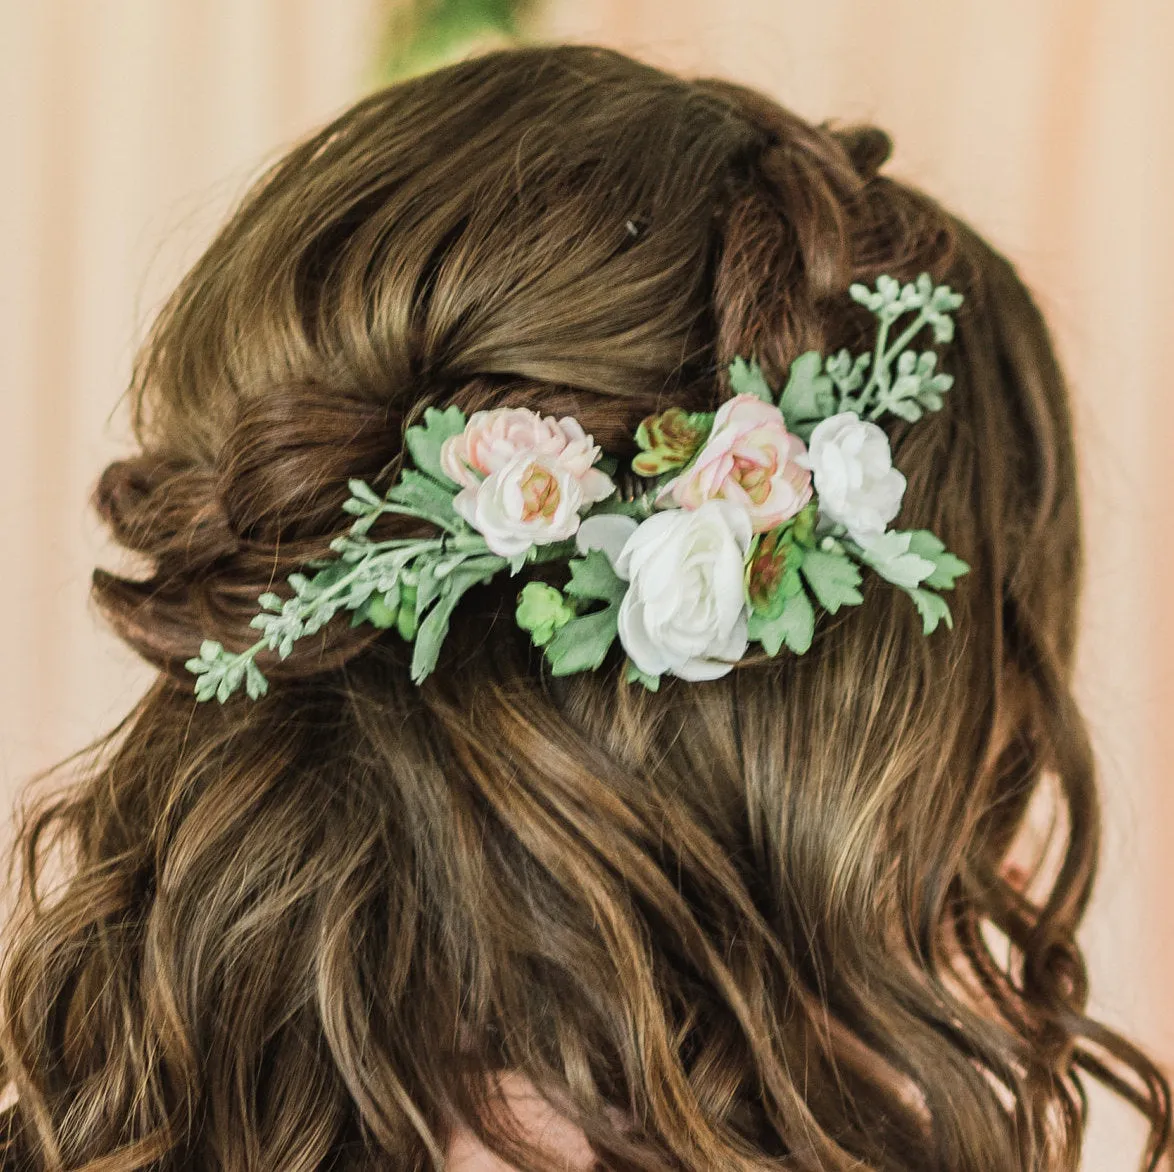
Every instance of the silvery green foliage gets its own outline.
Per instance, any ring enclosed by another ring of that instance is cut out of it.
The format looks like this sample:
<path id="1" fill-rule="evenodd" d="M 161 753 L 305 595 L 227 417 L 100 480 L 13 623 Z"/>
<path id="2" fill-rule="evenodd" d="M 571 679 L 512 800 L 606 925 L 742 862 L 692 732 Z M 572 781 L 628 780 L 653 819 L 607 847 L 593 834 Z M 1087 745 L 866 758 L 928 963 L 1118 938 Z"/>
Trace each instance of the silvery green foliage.
<path id="1" fill-rule="evenodd" d="M 330 542 L 334 557 L 313 562 L 287 579 L 290 597 L 264 592 L 251 625 L 260 635 L 253 645 L 235 654 L 209 639 L 186 665 L 194 674 L 197 699 L 225 701 L 243 686 L 250 699 L 264 696 L 269 685 L 254 659 L 263 650 L 287 659 L 299 639 L 313 636 L 342 611 L 350 612 L 352 626 L 368 623 L 414 643 L 410 675 L 418 684 L 433 671 L 454 610 L 467 591 L 507 569 L 515 574 L 527 563 L 566 562 L 570 577 L 561 590 L 533 581 L 522 592 L 516 618 L 543 652 L 555 676 L 599 668 L 617 638 L 617 617 L 628 587 L 602 551 L 578 552 L 574 540 L 537 546 L 509 560 L 493 553 L 482 536 L 453 509 L 457 485 L 443 472 L 442 446 L 466 428 L 465 414 L 453 407 L 425 410 L 422 423 L 406 429 L 405 446 L 411 463 L 383 497 L 362 479 L 351 480 L 343 509 L 353 520 L 347 533 Z M 807 442 L 819 422 L 846 411 L 872 421 L 887 413 L 911 422 L 941 408 L 953 378 L 938 370 L 936 353 L 912 348 L 917 336 L 928 328 L 935 344 L 949 343 L 954 333 L 953 313 L 963 298 L 925 274 L 905 285 L 883 275 L 873 289 L 854 284 L 850 296 L 877 317 L 875 349 L 854 357 L 845 350 L 829 356 L 812 351 L 797 357 L 778 401 L 756 361 L 737 358 L 727 370 L 732 391 L 777 406 L 787 429 Z M 862 602 L 862 570 L 866 568 L 911 595 L 928 634 L 952 617 L 940 593 L 969 569 L 930 532 L 889 530 L 861 545 L 841 526 L 816 521 L 815 502 L 773 531 L 758 536 L 746 560 L 746 583 L 760 570 L 773 583 L 766 597 L 747 599 L 749 634 L 772 657 L 783 648 L 802 655 L 812 646 L 817 604 L 830 614 Z M 655 512 L 658 493 L 679 470 L 679 459 L 648 488 L 611 497 L 590 509 L 593 514 L 618 513 L 641 523 Z M 370 530 L 385 513 L 420 519 L 433 531 L 426 537 L 373 541 Z M 714 416 L 699 414 L 684 417 L 703 445 Z M 628 662 L 627 679 L 655 691 L 660 682 Z M 642 448 L 681 440 L 666 427 L 664 435 L 652 435 Z M 614 460 L 603 458 L 598 466 L 614 473 Z"/>
<path id="2" fill-rule="evenodd" d="M 926 412 L 941 409 L 942 395 L 952 387 L 953 377 L 937 371 L 937 356 L 931 349 L 918 353 L 908 349 L 920 332 L 928 327 L 936 344 L 948 344 L 954 337 L 953 313 L 964 299 L 947 285 L 935 286 L 928 274 L 922 273 L 915 282 L 902 285 L 890 276 L 879 277 L 874 291 L 861 284 L 850 287 L 851 298 L 878 316 L 878 332 L 873 354 L 865 366 L 870 368 L 869 377 L 855 397 L 849 392 L 841 401 L 840 410 L 851 410 L 872 421 L 887 411 L 913 423 Z M 894 325 L 911 314 L 912 320 L 891 344 L 888 337 Z M 844 357 L 836 356 L 838 370 L 843 370 Z"/>
<path id="3" fill-rule="evenodd" d="M 950 343 L 954 335 L 953 313 L 964 299 L 947 285 L 936 286 L 926 273 L 904 285 L 888 275 L 878 278 L 875 290 L 858 283 L 850 287 L 850 297 L 877 315 L 878 327 L 874 351 L 853 357 L 846 349 L 826 357 L 812 350 L 795 359 L 779 402 L 789 429 L 807 442 L 819 421 L 847 410 L 874 421 L 887 412 L 912 423 L 943 406 L 943 396 L 952 386 L 954 377 L 937 369 L 939 359 L 933 350 L 915 351 L 909 348 L 920 333 L 928 327 L 936 344 Z M 890 341 L 895 324 L 911 316 L 900 334 Z"/>
<path id="4" fill-rule="evenodd" d="M 937 353 L 912 349 L 919 334 L 928 329 L 935 344 L 948 344 L 954 337 L 953 312 L 962 304 L 963 296 L 923 275 L 904 285 L 890 276 L 879 277 L 873 290 L 859 283 L 850 288 L 850 297 L 877 316 L 877 333 L 873 351 L 854 356 L 844 349 L 828 357 L 811 350 L 795 359 L 777 403 L 789 430 L 807 442 L 819 422 L 846 411 L 873 422 L 887 412 L 911 423 L 943 406 L 943 397 L 953 384 L 952 376 L 939 370 Z M 953 589 L 955 579 L 969 570 L 965 562 L 946 551 L 942 542 L 929 531 L 887 531 L 866 546 L 848 539 L 843 527 L 822 524 L 818 533 L 797 533 L 796 518 L 778 531 L 786 547 L 786 564 L 798 574 L 799 589 L 791 588 L 766 608 L 751 612 L 750 633 L 773 656 L 784 646 L 800 655 L 810 647 L 814 619 L 813 600 L 829 613 L 863 602 L 861 569 L 865 567 L 909 594 L 921 615 L 924 633 L 929 634 L 941 623 L 952 624 L 949 608 L 939 591 Z M 761 395 L 762 373 L 754 362 L 729 371 L 734 392 Z M 904 325 L 894 337 L 894 326 Z"/>
<path id="5" fill-rule="evenodd" d="M 330 542 L 336 558 L 310 564 L 313 574 L 293 573 L 287 579 L 292 598 L 267 591 L 257 599 L 260 609 L 249 625 L 262 633 L 253 645 L 235 654 L 209 639 L 185 666 L 196 675 L 196 698 L 225 701 L 244 684 L 247 694 L 256 700 L 267 691 L 267 682 L 254 660 L 263 649 L 287 659 L 297 640 L 316 634 L 343 609 L 352 613 L 351 626 L 366 622 L 381 628 L 395 627 L 402 637 L 414 643 L 411 676 L 418 683 L 434 669 L 452 613 L 463 594 L 512 564 L 490 552 L 483 538 L 458 518 L 452 507 L 454 488 L 438 466 L 443 440 L 464 428 L 464 416 L 455 407 L 444 411 L 427 410 L 424 424 L 407 429 L 406 443 L 418 468 L 403 470 L 397 483 L 382 497 L 363 480 L 351 479 L 344 511 L 355 518 L 346 534 Z M 440 531 L 438 536 L 372 541 L 368 534 L 379 517 L 388 513 L 422 519 Z"/>

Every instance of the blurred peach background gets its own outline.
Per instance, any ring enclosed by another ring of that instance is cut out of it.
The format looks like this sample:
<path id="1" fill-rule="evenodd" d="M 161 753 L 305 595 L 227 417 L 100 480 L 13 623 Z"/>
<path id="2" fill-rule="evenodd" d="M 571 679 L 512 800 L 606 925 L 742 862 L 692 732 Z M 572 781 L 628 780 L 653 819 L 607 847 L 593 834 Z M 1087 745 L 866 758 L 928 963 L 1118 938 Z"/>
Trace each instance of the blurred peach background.
<path id="1" fill-rule="evenodd" d="M 890 170 L 922 184 L 973 222 L 1015 260 L 1050 314 L 1076 393 L 1090 546 L 1080 684 L 1100 755 L 1107 822 L 1103 870 L 1086 933 L 1096 1007 L 1168 1062 L 1174 1058 L 1174 1001 L 1168 976 L 1174 961 L 1174 718 L 1174 608 L 1163 595 L 1173 578 L 1174 404 L 1167 373 L 1174 365 L 1174 5 L 1164 0 L 551 0 L 534 11 L 531 31 L 545 37 L 603 42 L 688 73 L 719 73 L 769 90 L 808 117 L 877 123 L 892 132 L 898 149 Z M 0 579 L 0 786 L 7 811 L 27 778 L 115 723 L 149 676 L 99 625 L 86 600 L 91 567 L 109 555 L 86 504 L 100 468 L 129 443 L 119 401 L 136 343 L 163 295 L 197 254 L 262 163 L 376 83 L 388 3 L 372 0 L 0 0 L 0 127 L 8 158 L 0 188 L 0 547 L 10 552 Z M 1088 1169 L 1135 1168 L 1141 1132 L 1128 1113 L 1094 1096 Z"/>

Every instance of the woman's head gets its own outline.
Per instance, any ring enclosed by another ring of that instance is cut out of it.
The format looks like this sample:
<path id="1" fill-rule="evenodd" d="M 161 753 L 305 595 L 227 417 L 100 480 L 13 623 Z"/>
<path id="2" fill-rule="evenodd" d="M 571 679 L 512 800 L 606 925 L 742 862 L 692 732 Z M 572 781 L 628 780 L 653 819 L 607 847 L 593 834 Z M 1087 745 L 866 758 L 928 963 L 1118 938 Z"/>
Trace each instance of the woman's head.
<path id="1" fill-rule="evenodd" d="M 1166 1128 L 1165 1084 L 1140 1053 L 1084 1015 L 1085 969 L 1074 936 L 1095 870 L 1097 819 L 1090 751 L 1069 687 L 1081 552 L 1067 396 L 1040 316 L 1008 263 L 928 198 L 877 173 L 889 146 L 881 133 L 815 128 L 752 92 L 719 82 L 686 82 L 600 49 L 530 49 L 483 58 L 373 94 L 277 164 L 260 182 L 165 307 L 137 368 L 134 405 L 142 453 L 106 469 L 96 501 L 117 539 L 150 562 L 147 579 L 96 574 L 96 596 L 119 631 L 162 675 L 77 783 L 28 824 L 28 880 L 59 845 L 68 876 L 16 923 L 4 984 L 7 1068 L 20 1094 L 10 1146 L 31 1168 L 428 1168 L 459 1119 L 530 1168 L 490 1123 L 484 1074 L 519 1071 L 582 1130 L 608 1168 L 1074 1168 L 1084 1106 L 1077 1068 L 1106 1080 Z M 409 682 L 410 647 L 394 634 L 337 622 L 271 667 L 272 692 L 258 704 L 196 705 L 183 664 L 205 636 L 245 647 L 258 594 L 331 546 L 351 476 L 385 489 L 399 469 L 403 432 L 429 405 L 524 406 L 577 417 L 606 449 L 624 457 L 640 419 L 669 405 L 709 410 L 730 393 L 722 372 L 736 355 L 754 355 L 775 384 L 800 352 L 860 346 L 870 320 L 846 295 L 850 283 L 927 272 L 966 294 L 947 364 L 956 381 L 941 412 L 889 432 L 908 485 L 900 521 L 934 530 L 973 567 L 951 598 L 956 629 L 926 639 L 907 597 L 872 581 L 862 606 L 823 624 L 808 655 L 747 662 L 717 682 L 668 681 L 657 695 L 625 683 L 619 667 L 553 680 L 512 620 L 516 582 L 466 595 L 435 673 L 421 688 Z M 1064 811 L 1066 850 L 1037 904 L 1005 879 L 1003 866 L 1030 799 L 1047 782 Z"/>

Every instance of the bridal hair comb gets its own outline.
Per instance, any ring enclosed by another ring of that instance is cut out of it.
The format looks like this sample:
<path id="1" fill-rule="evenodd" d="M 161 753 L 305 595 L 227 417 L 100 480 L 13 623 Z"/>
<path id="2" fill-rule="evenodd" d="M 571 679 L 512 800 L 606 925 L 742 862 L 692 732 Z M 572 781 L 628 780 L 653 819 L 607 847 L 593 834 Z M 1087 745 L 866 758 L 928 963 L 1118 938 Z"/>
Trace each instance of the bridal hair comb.
<path id="1" fill-rule="evenodd" d="M 727 370 L 733 395 L 714 413 L 669 408 L 642 421 L 634 438 L 639 451 L 623 476 L 573 417 L 557 419 L 525 408 L 502 407 L 465 416 L 457 407 L 425 410 L 422 424 L 406 429 L 407 460 L 395 484 L 382 497 L 362 480 L 351 480 L 344 510 L 354 518 L 348 532 L 330 542 L 336 557 L 315 561 L 288 578 L 290 597 L 264 592 L 251 624 L 260 634 L 254 645 L 235 653 L 208 639 L 188 662 L 198 699 L 225 701 L 241 687 L 255 700 L 269 689 L 255 658 L 264 650 L 287 658 L 296 640 L 314 634 L 342 611 L 413 643 L 411 677 L 418 685 L 434 670 L 454 612 L 467 591 L 499 575 L 545 565 L 566 569 L 561 586 L 529 579 L 518 595 L 516 618 L 558 676 L 600 668 L 617 638 L 627 658 L 627 679 L 655 690 L 664 674 L 698 681 L 724 676 L 755 642 L 768 656 L 809 650 L 818 613 L 861 603 L 862 572 L 872 571 L 912 597 L 927 635 L 952 618 L 943 595 L 969 567 L 928 530 L 892 530 L 906 486 L 878 420 L 888 413 L 910 422 L 940 408 L 953 376 L 939 371 L 936 352 L 911 348 L 925 328 L 937 345 L 950 342 L 961 295 L 923 275 L 905 286 L 889 276 L 850 289 L 850 297 L 876 315 L 878 332 L 872 353 L 802 354 L 793 363 L 785 386 L 777 397 L 756 363 L 738 357 Z M 435 530 L 428 536 L 373 540 L 368 532 L 383 513 L 421 519 Z"/>

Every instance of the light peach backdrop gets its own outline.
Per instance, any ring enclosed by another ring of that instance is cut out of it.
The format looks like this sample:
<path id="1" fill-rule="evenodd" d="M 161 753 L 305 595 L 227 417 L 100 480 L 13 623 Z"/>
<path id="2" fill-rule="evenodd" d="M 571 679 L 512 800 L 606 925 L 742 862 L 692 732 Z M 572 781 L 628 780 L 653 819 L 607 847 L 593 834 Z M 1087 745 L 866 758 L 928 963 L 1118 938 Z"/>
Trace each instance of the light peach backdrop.
<path id="1" fill-rule="evenodd" d="M 1098 1006 L 1166 1057 L 1174 1056 L 1174 1002 L 1167 977 L 1174 955 L 1174 666 L 1172 517 L 1174 374 L 1174 4 L 1167 0 L 554 0 L 541 24 L 549 35 L 604 41 L 688 72 L 720 72 L 772 91 L 808 116 L 876 120 L 898 140 L 893 171 L 915 178 L 972 220 L 1016 259 L 1052 316 L 1078 395 L 1091 552 L 1081 681 L 1102 764 L 1108 823 L 1104 870 L 1087 933 Z M 86 601 L 89 570 L 105 553 L 84 504 L 98 470 L 124 443 L 123 419 L 114 412 L 136 341 L 155 306 L 264 159 L 358 94 L 371 80 L 378 0 L 0 0 L 0 135 L 6 149 L 0 203 L 0 546 L 8 557 L 0 576 L 0 777 L 7 807 L 23 779 L 115 721 L 147 679 L 144 671 L 96 623 Z M 1089 1169 L 1134 1167 L 1138 1128 L 1096 1098 Z"/>

